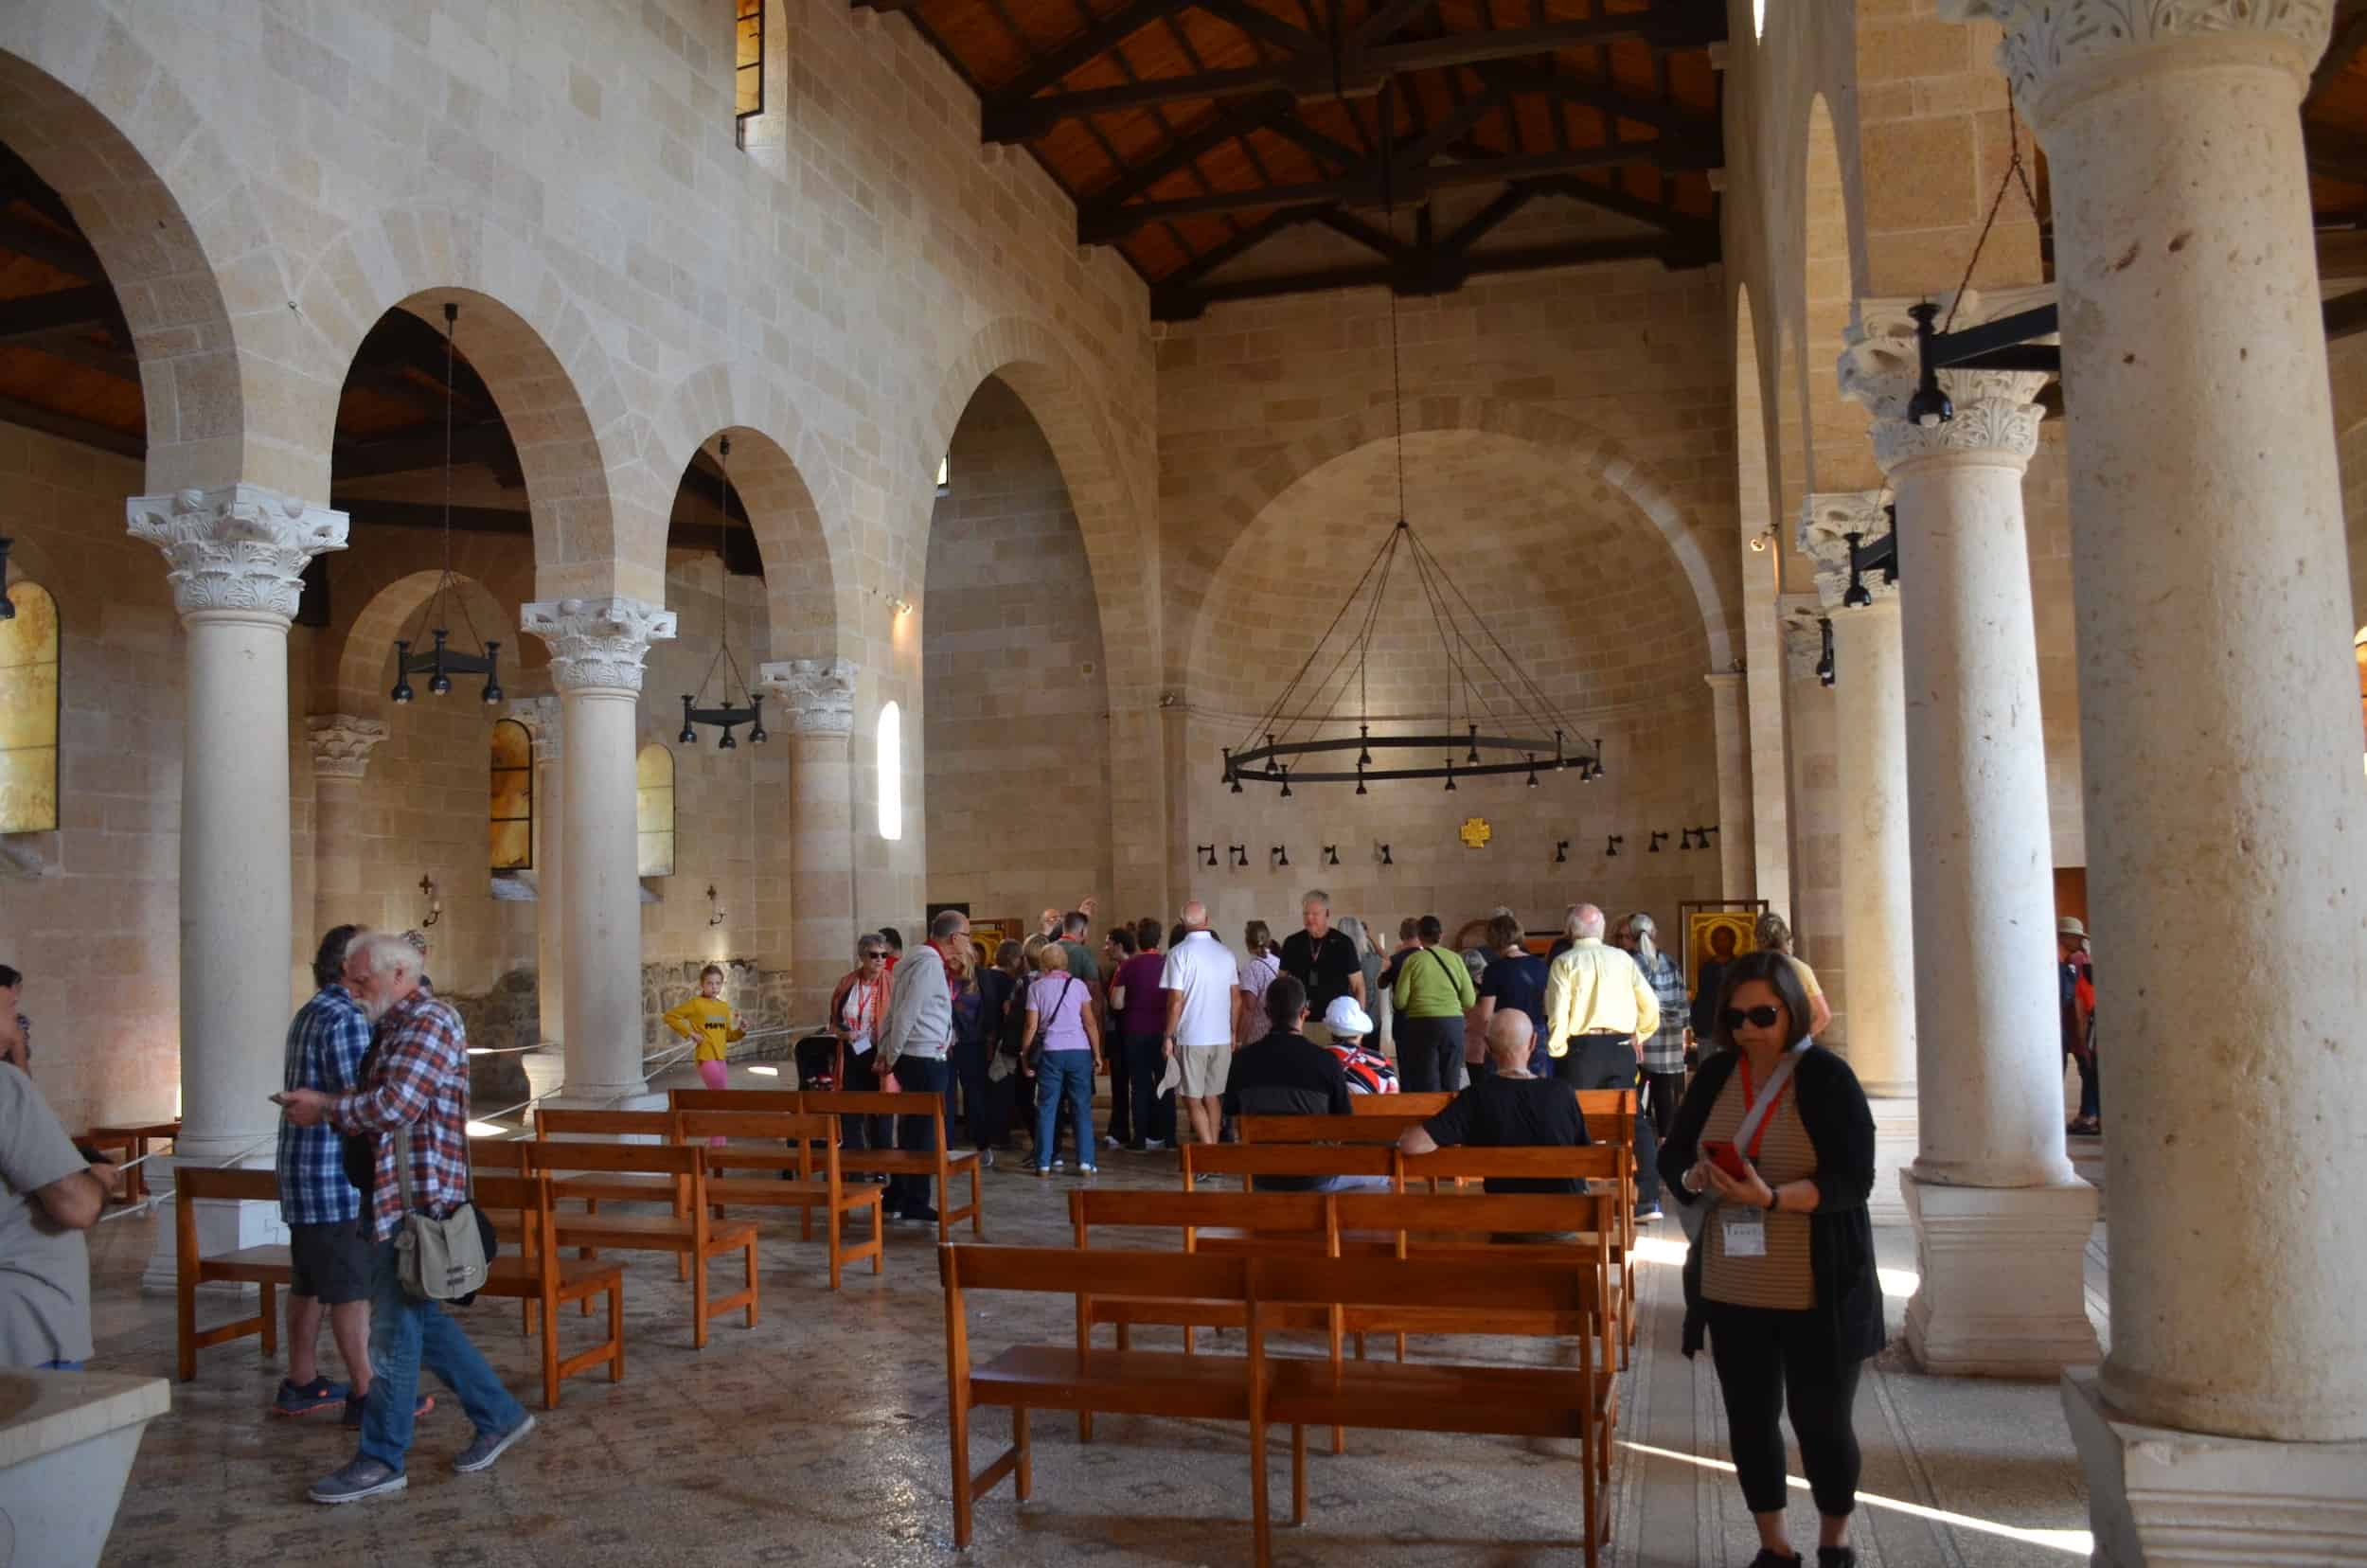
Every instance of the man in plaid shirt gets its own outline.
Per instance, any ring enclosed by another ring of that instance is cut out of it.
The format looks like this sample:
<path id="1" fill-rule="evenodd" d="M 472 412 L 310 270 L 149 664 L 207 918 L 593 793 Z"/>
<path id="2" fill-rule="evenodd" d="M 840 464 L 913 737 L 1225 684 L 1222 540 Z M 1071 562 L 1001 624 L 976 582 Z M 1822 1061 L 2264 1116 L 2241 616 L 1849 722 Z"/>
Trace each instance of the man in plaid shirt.
<path id="1" fill-rule="evenodd" d="M 371 1380 L 367 1350 L 372 1239 L 360 1227 L 360 1196 L 345 1174 L 338 1135 L 327 1126 L 301 1128 L 284 1121 L 278 1134 L 276 1166 L 281 1215 L 291 1233 L 292 1276 L 287 1307 L 289 1377 L 282 1382 L 271 1409 L 279 1416 L 300 1416 L 345 1401 L 347 1424 L 358 1428 Z M 342 980 L 348 947 L 360 928 L 342 924 L 324 935 L 312 966 L 317 991 L 298 1011 L 287 1036 L 283 1087 L 342 1094 L 356 1087 L 371 1034 L 368 1019 Z M 318 1376 L 317 1336 L 325 1309 L 350 1379 L 349 1388 Z"/>
<path id="2" fill-rule="evenodd" d="M 536 1423 L 501 1382 L 457 1323 L 434 1301 L 414 1300 L 400 1288 L 395 1242 L 405 1210 L 396 1168 L 396 1132 L 408 1132 L 413 1205 L 433 1218 L 450 1217 L 467 1199 L 469 1082 L 465 1033 L 458 1015 L 421 985 L 421 955 L 400 937 L 372 933 L 353 944 L 345 970 L 346 982 L 376 1027 L 369 1066 L 360 1086 L 338 1095 L 300 1086 L 277 1096 L 288 1120 L 302 1129 L 327 1123 L 344 1132 L 375 1136 L 376 1153 L 366 1222 L 373 1240 L 371 1279 L 373 1393 L 363 1413 L 360 1453 L 348 1466 L 314 1484 L 308 1494 L 318 1503 L 340 1504 L 403 1489 L 419 1370 L 422 1364 L 454 1390 L 473 1425 L 475 1437 L 453 1463 L 462 1473 L 484 1470 Z"/>
<path id="3" fill-rule="evenodd" d="M 1646 1082 L 1646 1105 L 1659 1138 L 1667 1138 L 1683 1091 L 1686 1053 L 1692 1040 L 1689 1019 L 1691 1004 L 1682 973 L 1671 958 L 1657 948 L 1657 924 L 1650 915 L 1640 911 L 1627 918 L 1619 944 L 1629 952 L 1661 1003 L 1659 1029 L 1644 1042 L 1641 1066 Z"/>

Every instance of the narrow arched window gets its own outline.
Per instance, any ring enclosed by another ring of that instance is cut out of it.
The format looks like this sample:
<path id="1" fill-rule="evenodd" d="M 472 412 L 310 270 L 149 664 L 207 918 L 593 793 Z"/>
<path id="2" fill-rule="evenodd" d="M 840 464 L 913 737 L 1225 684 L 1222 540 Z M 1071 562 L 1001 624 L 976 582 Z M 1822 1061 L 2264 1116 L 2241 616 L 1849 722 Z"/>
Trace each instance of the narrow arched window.
<path id="1" fill-rule="evenodd" d="M 881 708 L 877 732 L 878 819 L 880 836 L 887 840 L 900 840 L 902 820 L 900 764 L 900 709 L 892 700 Z"/>
<path id="2" fill-rule="evenodd" d="M 5 590 L 14 615 L 0 621 L 0 834 L 56 830 L 59 822 L 61 658 L 59 620 L 55 601 L 45 590 L 28 581 L 19 581 Z"/>
<path id="3" fill-rule="evenodd" d="M 533 867 L 533 778 L 531 736 L 523 723 L 506 718 L 493 725 L 490 741 L 489 825 L 489 868 L 496 873 Z"/>
<path id="4" fill-rule="evenodd" d="M 644 877 L 667 877 L 674 874 L 676 847 L 675 763 L 671 753 L 664 745 L 653 743 L 641 750 L 636 760 L 636 805 L 638 857 L 637 875 Z"/>

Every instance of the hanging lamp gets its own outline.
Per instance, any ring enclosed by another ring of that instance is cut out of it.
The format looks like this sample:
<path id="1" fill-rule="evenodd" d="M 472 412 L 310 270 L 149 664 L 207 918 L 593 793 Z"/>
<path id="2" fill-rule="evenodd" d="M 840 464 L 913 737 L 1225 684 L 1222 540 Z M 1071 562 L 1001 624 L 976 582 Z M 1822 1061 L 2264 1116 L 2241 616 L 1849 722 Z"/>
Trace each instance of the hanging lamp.
<path id="1" fill-rule="evenodd" d="M 1408 520 L 1405 469 L 1404 392 L 1395 288 L 1388 296 L 1397 509 L 1396 521 L 1304 663 L 1235 745 L 1223 749 L 1223 782 L 1236 794 L 1246 782 L 1277 784 L 1287 799 L 1293 784 L 1353 783 L 1360 796 L 1373 781 L 1445 778 L 1445 791 L 1457 791 L 1457 778 L 1521 774 L 1534 786 L 1539 767 L 1561 771 L 1577 764 L 1581 779 L 1602 776 L 1600 740 L 1591 756 L 1573 750 L 1566 738 L 1574 728 L 1457 586 Z M 1450 683 L 1443 728 L 1410 734 L 1376 734 L 1369 701 L 1369 665 L 1389 588 L 1409 581 L 1428 607 Z M 1383 204 L 1393 233 L 1394 107 L 1382 113 Z M 1410 750 L 1446 756 L 1440 768 L 1381 765 L 1374 753 Z M 1333 753 L 1354 753 L 1353 764 L 1335 770 L 1304 765 Z M 1355 712 L 1342 713 L 1352 689 Z M 1330 733 L 1351 722 L 1353 734 Z"/>
<path id="2" fill-rule="evenodd" d="M 750 688 L 729 645 L 727 549 L 730 485 L 728 477 L 729 437 L 719 439 L 718 557 L 724 579 L 722 624 L 717 651 L 696 695 L 683 694 L 684 723 L 678 738 L 683 744 L 696 743 L 699 724 L 721 728 L 717 750 L 738 749 L 734 729 L 744 724 L 750 726 L 748 739 L 758 745 L 770 739 L 761 719 L 762 697 Z M 725 670 L 719 696 L 721 706 L 699 706 L 715 679 L 720 666 Z M 734 706 L 731 700 L 735 682 L 740 694 L 740 705 Z"/>
<path id="3" fill-rule="evenodd" d="M 485 679 L 480 700 L 489 705 L 502 702 L 505 695 L 498 679 L 498 641 L 485 642 L 478 637 L 451 565 L 454 417 L 456 379 L 456 322 L 460 308 L 455 301 L 442 307 L 446 327 L 446 355 L 442 520 L 443 563 L 437 585 L 420 613 L 419 627 L 429 630 L 433 647 L 426 652 L 412 653 L 418 633 L 396 641 L 398 678 L 389 697 L 395 704 L 407 704 L 417 696 L 408 677 L 426 673 L 431 696 L 449 695 L 454 675 L 482 675 Z M 475 654 L 459 651 L 449 646 L 445 611 L 448 604 L 458 608 Z"/>

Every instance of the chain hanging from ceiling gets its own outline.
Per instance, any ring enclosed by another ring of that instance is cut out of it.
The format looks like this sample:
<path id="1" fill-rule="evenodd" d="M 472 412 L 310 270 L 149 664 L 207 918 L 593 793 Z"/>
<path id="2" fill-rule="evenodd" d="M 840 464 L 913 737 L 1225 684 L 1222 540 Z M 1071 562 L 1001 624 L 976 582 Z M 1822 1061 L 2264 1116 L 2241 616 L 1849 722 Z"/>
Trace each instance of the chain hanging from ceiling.
<path id="1" fill-rule="evenodd" d="M 481 699 L 487 705 L 501 703 L 505 696 L 498 678 L 498 643 L 480 640 L 452 566 L 452 497 L 454 472 L 454 406 L 456 380 L 456 324 L 460 307 L 456 302 L 445 303 L 446 343 L 442 524 L 443 561 L 436 586 L 420 613 L 419 625 L 433 639 L 429 651 L 412 653 L 419 633 L 396 640 L 397 682 L 390 693 L 392 703 L 407 705 L 417 695 L 408 677 L 426 673 L 431 696 L 448 695 L 454 675 L 484 675 Z M 450 647 L 446 606 L 457 607 L 471 643 L 478 649 L 473 655 Z"/>
<path id="2" fill-rule="evenodd" d="M 727 434 L 719 440 L 718 560 L 721 572 L 721 624 L 718 649 L 696 694 L 683 694 L 684 723 L 677 739 L 685 745 L 697 742 L 699 724 L 721 728 L 717 750 L 738 749 L 735 728 L 748 724 L 750 743 L 761 744 L 770 739 L 761 717 L 762 696 L 751 690 L 729 645 L 729 568 L 727 564 L 730 486 L 727 468 L 731 445 Z M 716 706 L 701 706 L 710 686 L 716 683 L 719 666 L 725 669 Z M 735 686 L 740 695 L 738 705 L 732 702 Z"/>

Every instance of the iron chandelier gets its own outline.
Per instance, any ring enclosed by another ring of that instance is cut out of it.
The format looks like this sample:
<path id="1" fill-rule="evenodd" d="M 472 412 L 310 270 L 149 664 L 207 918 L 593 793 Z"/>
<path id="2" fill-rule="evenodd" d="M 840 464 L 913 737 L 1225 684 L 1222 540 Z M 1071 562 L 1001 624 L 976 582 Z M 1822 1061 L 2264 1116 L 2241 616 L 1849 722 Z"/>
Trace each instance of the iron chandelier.
<path id="1" fill-rule="evenodd" d="M 442 696 L 451 692 L 453 675 L 483 675 L 482 702 L 491 705 L 505 700 L 498 679 L 498 641 L 485 642 L 478 637 L 451 565 L 451 521 L 453 469 L 453 434 L 457 303 L 448 301 L 442 309 L 446 325 L 446 402 L 444 425 L 443 566 L 436 588 L 420 613 L 420 626 L 429 630 L 434 644 L 428 652 L 412 653 L 418 635 L 396 640 L 397 682 L 389 695 L 394 704 L 408 704 L 417 695 L 408 677 L 427 673 L 430 695 Z M 461 652 L 448 646 L 449 632 L 443 612 L 448 602 L 458 607 L 471 641 L 479 647 L 475 654 Z"/>
<path id="2" fill-rule="evenodd" d="M 684 745 L 697 742 L 699 724 L 721 728 L 717 750 L 736 749 L 739 743 L 733 732 L 739 725 L 748 724 L 750 743 L 761 744 L 770 739 L 761 719 L 762 696 L 750 688 L 729 646 L 727 538 L 731 489 L 728 476 L 729 437 L 725 436 L 719 440 L 718 561 L 723 567 L 723 617 L 717 652 L 696 696 L 683 693 L 684 723 L 677 739 Z M 720 706 L 699 706 L 721 666 L 728 667 L 720 693 Z M 731 698 L 735 681 L 740 694 L 740 704 L 734 706 Z"/>

